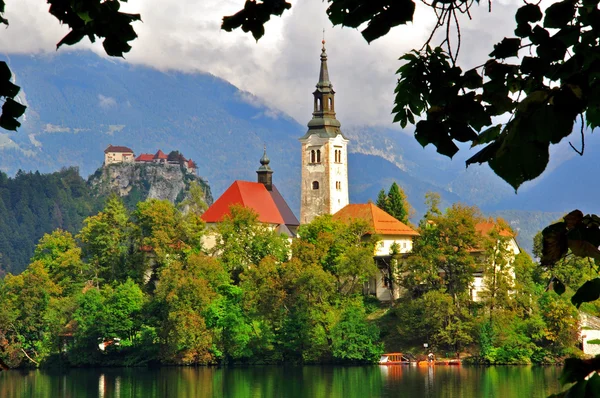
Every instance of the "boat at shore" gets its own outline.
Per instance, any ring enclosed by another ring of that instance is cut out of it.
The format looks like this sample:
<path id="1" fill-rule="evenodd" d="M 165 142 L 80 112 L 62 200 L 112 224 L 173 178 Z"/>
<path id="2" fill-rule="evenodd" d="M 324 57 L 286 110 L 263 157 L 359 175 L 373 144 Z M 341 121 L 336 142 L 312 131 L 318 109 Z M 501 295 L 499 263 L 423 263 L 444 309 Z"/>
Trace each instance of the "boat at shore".
<path id="1" fill-rule="evenodd" d="M 404 364 L 404 365 L 413 363 L 416 361 L 411 360 L 410 356 L 402 353 L 387 353 L 382 355 L 379 361 L 379 365 L 400 365 Z"/>
<path id="2" fill-rule="evenodd" d="M 418 360 L 410 354 L 400 353 L 386 353 L 381 356 L 379 363 L 381 365 L 406 365 L 429 366 L 436 366 L 440 365 L 445 366 L 454 366 L 461 365 L 461 360 L 456 358 L 454 359 L 448 359 Z"/>

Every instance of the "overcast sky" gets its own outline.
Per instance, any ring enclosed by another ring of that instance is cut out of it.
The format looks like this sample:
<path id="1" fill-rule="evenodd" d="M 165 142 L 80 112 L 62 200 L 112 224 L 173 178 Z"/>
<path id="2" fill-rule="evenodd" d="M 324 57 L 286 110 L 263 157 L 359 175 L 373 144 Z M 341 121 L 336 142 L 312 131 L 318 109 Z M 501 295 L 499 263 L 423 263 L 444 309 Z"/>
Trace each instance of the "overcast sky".
<path id="1" fill-rule="evenodd" d="M 369 45 L 355 29 L 333 27 L 325 14 L 327 3 L 320 0 L 292 0 L 292 9 L 267 23 L 265 36 L 257 44 L 251 36 L 240 31 L 230 33 L 219 30 L 222 16 L 233 14 L 243 6 L 245 0 L 184 0 L 172 1 L 150 0 L 130 0 L 121 10 L 140 13 L 144 23 L 135 23 L 135 29 L 140 37 L 132 43 L 134 48 L 126 57 L 128 62 L 145 64 L 162 70 L 205 71 L 220 77 L 264 100 L 268 105 L 283 110 L 304 125 L 311 117 L 312 93 L 318 77 L 319 60 L 322 32 L 325 27 L 331 80 L 337 93 L 336 106 L 339 118 L 344 125 L 378 124 L 391 126 L 391 112 L 394 95 L 395 71 L 400 65 L 398 58 L 413 48 L 421 48 L 435 21 L 429 8 L 418 5 L 413 24 L 393 29 L 391 33 Z M 19 52 L 23 53 L 54 52 L 56 43 L 68 32 L 47 11 L 49 6 L 42 0 L 7 0 L 6 15 L 11 25 L 0 33 L 0 50 L 6 53 Z M 463 65 L 478 65 L 491 50 L 493 45 L 514 30 L 513 14 L 518 4 L 516 0 L 495 1 L 492 14 L 487 13 L 487 4 L 474 11 L 472 21 L 464 20 L 462 24 L 463 42 L 461 56 Z M 86 38 L 74 48 L 92 48 L 99 53 L 103 52 L 99 44 L 92 46 Z"/>

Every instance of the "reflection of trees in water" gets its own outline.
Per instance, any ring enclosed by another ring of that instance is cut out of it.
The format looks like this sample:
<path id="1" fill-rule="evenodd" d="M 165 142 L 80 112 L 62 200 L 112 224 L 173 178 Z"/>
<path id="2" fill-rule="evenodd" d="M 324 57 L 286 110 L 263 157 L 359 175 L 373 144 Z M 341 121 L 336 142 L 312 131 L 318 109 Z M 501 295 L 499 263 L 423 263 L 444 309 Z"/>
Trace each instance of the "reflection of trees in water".
<path id="1" fill-rule="evenodd" d="M 558 376 L 561 368 L 513 366 L 478 368 L 480 367 L 392 365 L 388 366 L 361 366 L 351 367 L 329 366 L 255 366 L 232 368 L 200 367 L 171 367 L 155 369 L 142 368 L 86 369 L 68 369 L 63 372 L 50 372 L 42 370 L 0 372 L 0 397 L 100 397 L 196 397 L 200 398 L 225 397 L 243 398 L 258 397 L 303 397 L 357 398 L 374 397 L 388 398 L 397 397 L 416 397 L 475 398 L 491 396 L 507 398 L 527 397 L 540 398 L 559 391 Z"/>

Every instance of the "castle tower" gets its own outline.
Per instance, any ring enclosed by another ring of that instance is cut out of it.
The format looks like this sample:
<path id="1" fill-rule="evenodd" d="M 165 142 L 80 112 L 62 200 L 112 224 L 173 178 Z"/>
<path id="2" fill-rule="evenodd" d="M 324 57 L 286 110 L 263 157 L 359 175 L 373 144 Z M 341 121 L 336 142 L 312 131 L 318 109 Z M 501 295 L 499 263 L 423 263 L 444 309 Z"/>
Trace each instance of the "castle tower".
<path id="1" fill-rule="evenodd" d="M 329 78 L 325 41 L 323 41 L 319 81 L 313 94 L 314 98 L 314 109 L 313 116 L 308 125 L 308 132 L 299 139 L 302 146 L 302 174 L 301 197 L 301 209 L 300 224 L 309 223 L 316 217 L 323 214 L 334 214 L 349 203 L 348 188 L 347 155 L 347 147 L 348 139 L 344 137 L 340 129 L 341 124 L 335 117 L 335 93 Z"/>

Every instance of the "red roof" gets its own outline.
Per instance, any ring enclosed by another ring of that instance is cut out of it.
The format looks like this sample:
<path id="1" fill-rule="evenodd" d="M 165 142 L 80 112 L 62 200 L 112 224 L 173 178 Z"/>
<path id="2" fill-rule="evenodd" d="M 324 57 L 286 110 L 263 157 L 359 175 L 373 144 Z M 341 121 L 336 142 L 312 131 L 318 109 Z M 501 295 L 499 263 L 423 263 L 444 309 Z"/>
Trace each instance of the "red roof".
<path id="1" fill-rule="evenodd" d="M 475 227 L 476 231 L 482 235 L 488 235 L 495 226 L 496 225 L 492 222 L 488 221 L 486 222 L 482 222 L 478 223 Z M 505 237 L 512 238 L 515 236 L 514 235 L 511 231 L 506 229 L 502 229 L 501 231 L 500 229 L 499 235 Z"/>
<path id="2" fill-rule="evenodd" d="M 258 215 L 258 220 L 263 223 L 276 224 L 285 224 L 284 220 L 278 208 L 269 192 L 262 183 L 243 181 L 236 181 L 203 213 L 201 217 L 205 222 L 212 223 L 219 222 L 223 220 L 225 216 L 230 215 L 230 207 L 236 204 L 253 209 Z"/>
<path id="3" fill-rule="evenodd" d="M 104 153 L 112 152 L 123 153 L 132 153 L 133 155 L 133 150 L 130 149 L 130 148 L 123 146 L 116 146 L 110 145 L 105 149 Z"/>
<path id="4" fill-rule="evenodd" d="M 154 155 L 154 159 L 167 159 L 168 157 L 167 155 L 162 152 L 162 150 L 158 150 L 158 152 Z"/>
<path id="5" fill-rule="evenodd" d="M 400 235 L 419 236 L 418 232 L 395 218 L 372 203 L 365 204 L 350 204 L 346 206 L 333 215 L 333 219 L 344 222 L 348 222 L 355 219 L 365 220 L 373 231 L 370 232 L 382 235 Z"/>
<path id="6" fill-rule="evenodd" d="M 190 168 L 197 168 L 196 164 L 190 159 L 187 162 L 187 166 Z"/>
<path id="7" fill-rule="evenodd" d="M 149 154 L 140 154 L 135 160 L 135 161 L 142 162 L 150 162 L 153 160 L 154 156 L 155 155 Z"/>

